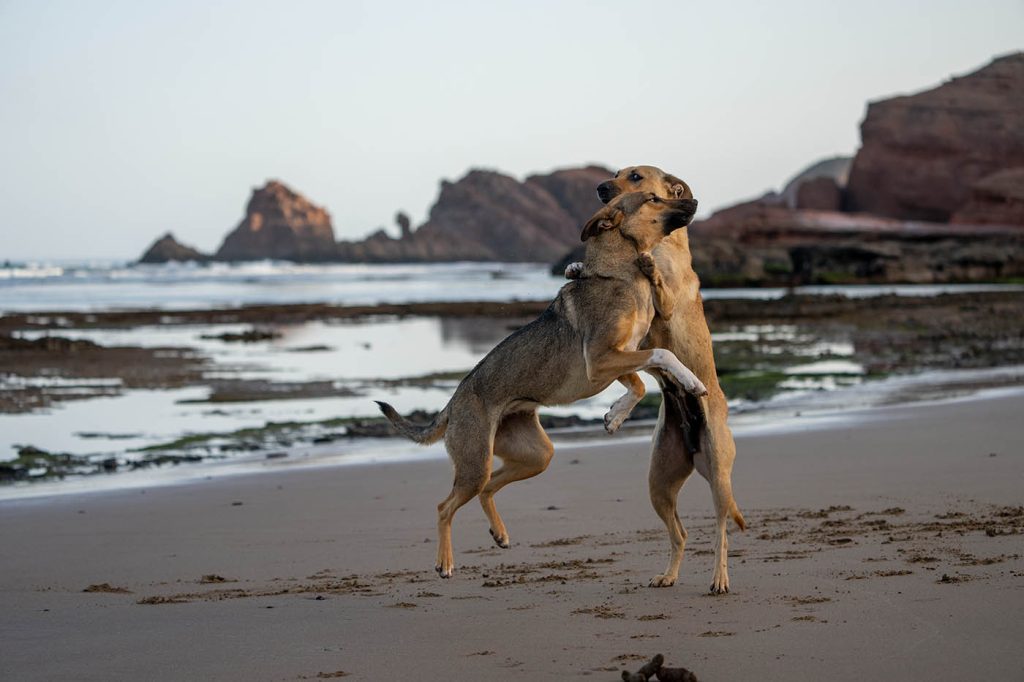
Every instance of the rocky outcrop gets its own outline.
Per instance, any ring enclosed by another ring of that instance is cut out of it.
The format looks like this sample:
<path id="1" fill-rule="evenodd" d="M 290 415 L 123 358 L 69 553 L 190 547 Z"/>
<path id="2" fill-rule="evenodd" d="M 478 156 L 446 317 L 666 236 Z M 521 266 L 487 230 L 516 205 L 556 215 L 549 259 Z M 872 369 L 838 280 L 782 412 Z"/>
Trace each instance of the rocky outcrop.
<path id="1" fill-rule="evenodd" d="M 563 251 L 571 241 L 574 221 L 548 192 L 536 184 L 522 183 L 509 176 L 487 171 L 472 171 L 456 183 L 443 182 L 438 200 L 431 210 L 428 221 L 417 231 L 420 243 L 429 243 L 436 257 L 439 249 L 447 249 L 452 242 L 461 243 L 460 247 L 474 253 L 474 259 L 520 261 L 536 260 Z"/>
<path id="2" fill-rule="evenodd" d="M 405 239 L 410 237 L 412 233 L 411 222 L 410 218 L 403 212 L 399 211 L 395 217 L 395 221 L 399 228 L 400 232 L 400 238 Z"/>
<path id="3" fill-rule="evenodd" d="M 144 253 L 139 262 L 144 263 L 165 263 L 174 261 L 183 262 L 191 261 L 202 262 L 209 260 L 209 256 L 204 254 L 193 248 L 182 244 L 176 240 L 172 233 L 168 232 L 153 243 Z"/>
<path id="4" fill-rule="evenodd" d="M 780 202 L 790 208 L 805 208 L 821 210 L 842 210 L 843 192 L 848 180 L 849 171 L 852 161 L 852 157 L 837 156 L 821 160 L 806 168 L 788 181 L 779 195 Z"/>
<path id="5" fill-rule="evenodd" d="M 847 209 L 903 219 L 946 222 L 972 199 L 973 186 L 978 181 L 1000 170 L 1024 165 L 1024 52 L 1000 57 L 976 72 L 957 78 L 929 91 L 871 103 L 861 127 L 862 147 L 854 159 L 847 189 Z"/>
<path id="6" fill-rule="evenodd" d="M 863 145 L 851 164 L 840 157 L 819 162 L 797 175 L 781 192 L 722 210 L 690 227 L 695 268 L 708 286 L 858 283 L 993 281 L 1024 276 L 1024 231 L 1014 225 L 1024 225 L 1024 52 L 1000 58 L 978 71 L 923 93 L 872 103 L 862 127 Z"/>
<path id="7" fill-rule="evenodd" d="M 1015 279 L 1024 276 L 1024 179 L 1024 52 L 996 59 L 986 67 L 924 93 L 872 103 L 862 127 L 863 145 L 853 160 L 837 157 L 816 163 L 795 176 L 782 191 L 730 207 L 690 226 L 693 263 L 705 286 L 739 286 L 856 283 L 935 283 Z M 552 267 L 559 274 L 567 261 L 581 257 L 577 250 Z"/>
<path id="8" fill-rule="evenodd" d="M 974 281 L 995 281 L 1024 276 L 1024 230 L 1006 225 L 954 225 L 903 221 L 874 216 L 826 211 L 798 210 L 755 200 L 723 211 L 690 227 L 694 266 L 705 286 L 740 286 L 875 283 L 940 283 Z"/>
<path id="9" fill-rule="evenodd" d="M 550 261 L 561 255 L 578 242 L 581 226 L 601 205 L 595 193 L 596 184 L 612 175 L 606 168 L 592 167 L 556 171 L 550 174 L 532 176 L 523 182 L 495 171 L 473 170 L 456 182 L 442 181 L 439 198 L 430 211 L 427 223 L 395 240 L 382 230 L 361 241 L 338 243 L 338 259 L 349 261 L 445 261 L 468 260 L 495 261 Z"/>
<path id="10" fill-rule="evenodd" d="M 307 261 L 375 262 L 526 261 L 551 261 L 579 242 L 580 228 L 601 205 L 594 188 L 612 174 L 609 170 L 595 165 L 530 176 L 524 182 L 494 171 L 472 170 L 456 182 L 442 181 L 439 196 L 424 224 L 414 230 L 408 216 L 400 211 L 395 218 L 401 236 L 394 238 L 381 229 L 362 240 L 335 242 L 329 213 L 278 181 L 269 181 L 264 187 L 254 190 L 241 223 L 227 235 L 212 259 L 222 261 L 270 259 Z M 161 253 L 182 253 L 168 242 L 152 257 L 159 258 Z"/>
<path id="11" fill-rule="evenodd" d="M 957 223 L 1024 225 L 1024 167 L 1018 167 L 997 172 L 974 183 L 971 188 L 972 192 L 970 200 L 953 215 L 952 222 Z"/>
<path id="12" fill-rule="evenodd" d="M 998 58 L 984 68 L 925 92 L 871 103 L 862 126 L 863 146 L 854 159 L 835 157 L 822 160 L 797 174 L 781 191 L 722 210 L 690 227 L 698 270 L 710 285 L 844 281 L 948 281 L 1018 277 L 1021 269 L 1020 228 L 1024 222 L 1024 52 Z M 335 242 L 329 214 L 275 180 L 254 192 L 241 223 L 226 237 L 214 260 L 282 259 L 304 261 L 396 262 L 499 261 L 553 261 L 578 245 L 580 226 L 601 206 L 594 188 L 612 174 L 606 167 L 590 166 L 531 176 L 522 181 L 496 171 L 472 170 L 456 182 L 444 181 L 427 221 L 415 229 L 406 214 L 397 214 L 398 238 L 380 229 L 363 240 Z M 146 261 L 203 257 L 168 237 L 147 252 Z"/>
<path id="13" fill-rule="evenodd" d="M 790 286 L 822 284 L 941 283 L 1008 280 L 1024 277 L 1024 229 L 1006 225 L 957 225 L 902 221 L 878 216 L 788 208 L 774 194 L 719 211 L 706 220 L 694 222 L 688 229 L 693 265 L 704 287 Z M 577 248 L 552 266 L 552 274 L 561 275 L 567 263 L 583 258 L 583 248 Z"/>
<path id="14" fill-rule="evenodd" d="M 539 174 L 528 177 L 525 184 L 538 186 L 548 193 L 573 221 L 572 236 L 578 238 L 581 227 L 602 205 L 596 195 L 597 185 L 613 176 L 613 171 L 601 166 L 591 165 L 586 167 L 560 170 L 544 175 Z"/>
<path id="15" fill-rule="evenodd" d="M 330 215 L 326 210 L 316 205 L 278 181 L 270 181 L 264 187 L 254 190 L 247 206 L 245 216 L 239 225 L 225 237 L 224 241 L 214 256 L 215 260 L 232 261 L 271 259 L 303 261 L 329 261 L 338 258 Z"/>
<path id="16" fill-rule="evenodd" d="M 840 211 L 843 205 L 843 189 L 835 179 L 827 177 L 819 177 L 801 183 L 796 190 L 795 208 L 800 209 Z"/>

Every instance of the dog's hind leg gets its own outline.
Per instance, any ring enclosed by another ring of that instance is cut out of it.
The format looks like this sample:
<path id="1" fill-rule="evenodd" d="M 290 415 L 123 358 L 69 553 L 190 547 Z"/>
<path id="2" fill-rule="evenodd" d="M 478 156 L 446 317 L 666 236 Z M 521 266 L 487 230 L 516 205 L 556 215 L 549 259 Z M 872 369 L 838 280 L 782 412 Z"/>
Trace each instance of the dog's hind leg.
<path id="1" fill-rule="evenodd" d="M 723 413 L 713 413 L 709 417 L 707 428 L 703 437 L 701 451 L 696 457 L 697 469 L 709 482 L 716 514 L 717 537 L 715 547 L 715 566 L 710 592 L 714 594 L 729 593 L 727 520 L 732 517 L 742 531 L 747 526 L 734 500 L 731 482 L 731 475 L 735 452 L 735 444 Z"/>
<path id="2" fill-rule="evenodd" d="M 669 560 L 664 572 L 653 577 L 649 583 L 650 587 L 668 587 L 676 582 L 683 557 L 687 533 L 677 514 L 677 499 L 680 490 L 694 469 L 693 459 L 685 447 L 680 415 L 674 402 L 667 398 L 663 398 L 656 430 L 649 473 L 649 492 L 652 505 L 667 529 L 671 546 Z"/>
<path id="3" fill-rule="evenodd" d="M 446 444 L 455 468 L 453 487 L 447 498 L 438 505 L 438 532 L 439 540 L 437 558 L 435 569 L 442 578 L 450 578 L 454 569 L 454 560 L 451 535 L 453 517 L 458 509 L 480 493 L 488 481 L 490 474 L 493 436 L 487 430 L 483 421 L 466 429 L 449 426 L 446 436 Z"/>
<path id="4" fill-rule="evenodd" d="M 553 455 L 553 445 L 541 426 L 536 411 L 508 415 L 502 422 L 495 435 L 494 453 L 503 460 L 503 466 L 494 472 L 480 494 L 480 502 L 490 522 L 490 532 L 498 547 L 506 548 L 510 546 L 509 534 L 495 506 L 494 495 L 507 484 L 535 476 L 543 472 L 549 464 Z"/>

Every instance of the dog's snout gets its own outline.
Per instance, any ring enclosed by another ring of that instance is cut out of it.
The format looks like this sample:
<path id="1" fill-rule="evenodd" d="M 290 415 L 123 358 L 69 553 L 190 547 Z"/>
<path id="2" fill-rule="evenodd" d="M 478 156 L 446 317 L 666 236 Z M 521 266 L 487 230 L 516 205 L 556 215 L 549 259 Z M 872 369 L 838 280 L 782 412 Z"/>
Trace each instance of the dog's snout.
<path id="1" fill-rule="evenodd" d="M 607 203 L 616 196 L 617 193 L 615 184 L 611 181 L 606 181 L 598 185 L 597 190 L 598 197 L 603 203 Z"/>
<path id="2" fill-rule="evenodd" d="M 691 216 L 695 215 L 697 209 L 698 203 L 696 199 L 681 199 L 675 201 L 675 209 Z"/>

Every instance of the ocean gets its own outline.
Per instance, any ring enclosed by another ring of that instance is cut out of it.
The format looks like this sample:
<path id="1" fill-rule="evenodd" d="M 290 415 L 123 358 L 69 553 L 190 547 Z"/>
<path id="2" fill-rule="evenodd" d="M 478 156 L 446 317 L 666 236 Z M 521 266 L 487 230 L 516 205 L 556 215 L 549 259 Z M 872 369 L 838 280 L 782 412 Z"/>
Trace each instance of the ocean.
<path id="1" fill-rule="evenodd" d="M 342 305 L 476 300 L 485 301 L 536 300 L 551 299 L 564 283 L 563 277 L 550 275 L 548 264 L 463 262 L 434 264 L 300 264 L 272 261 L 236 263 L 143 265 L 121 261 L 70 262 L 54 261 L 0 265 L 0 313 L 19 311 L 69 311 L 153 308 L 171 310 L 218 308 L 258 304 L 327 303 Z M 779 298 L 788 292 L 813 294 L 836 293 L 848 296 L 905 295 L 935 295 L 948 292 L 1016 290 L 1018 285 L 962 285 L 807 286 L 793 289 L 773 288 L 704 290 L 704 298 Z"/>

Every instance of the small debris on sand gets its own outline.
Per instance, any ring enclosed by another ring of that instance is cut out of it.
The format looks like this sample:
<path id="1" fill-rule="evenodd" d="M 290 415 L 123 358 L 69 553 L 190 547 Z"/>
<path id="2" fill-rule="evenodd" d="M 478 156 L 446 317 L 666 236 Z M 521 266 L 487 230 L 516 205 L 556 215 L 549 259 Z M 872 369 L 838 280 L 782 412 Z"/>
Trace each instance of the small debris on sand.
<path id="1" fill-rule="evenodd" d="M 140 599 L 135 603 L 142 605 L 178 604 L 184 603 L 188 603 L 189 600 L 178 596 L 154 596 Z"/>
<path id="2" fill-rule="evenodd" d="M 206 574 L 199 579 L 198 583 L 203 584 L 214 584 L 232 582 L 238 582 L 235 580 L 226 578 L 217 574 Z"/>
<path id="3" fill-rule="evenodd" d="M 83 592 L 90 593 L 106 593 L 129 594 L 132 592 L 126 588 L 113 586 L 105 582 L 104 583 L 92 584 L 82 590 Z"/>

